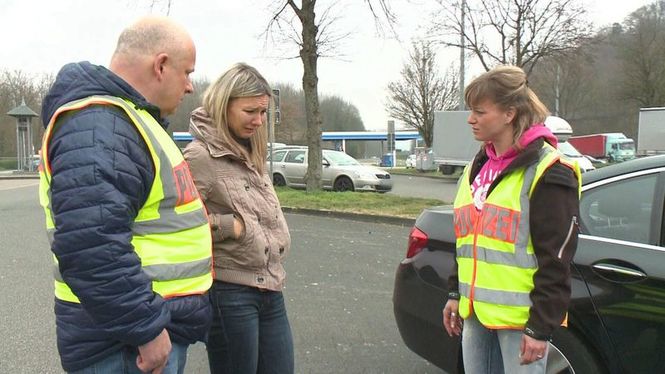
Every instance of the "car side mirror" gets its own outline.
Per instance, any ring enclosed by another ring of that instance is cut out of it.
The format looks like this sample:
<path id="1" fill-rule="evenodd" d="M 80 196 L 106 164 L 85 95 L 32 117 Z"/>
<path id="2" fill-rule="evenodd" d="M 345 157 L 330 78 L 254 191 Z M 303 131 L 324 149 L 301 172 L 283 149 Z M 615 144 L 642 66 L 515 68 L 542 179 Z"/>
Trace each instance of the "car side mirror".
<path id="1" fill-rule="evenodd" d="M 325 159 L 322 160 L 322 165 L 325 167 L 329 167 L 330 165 L 329 161 Z"/>

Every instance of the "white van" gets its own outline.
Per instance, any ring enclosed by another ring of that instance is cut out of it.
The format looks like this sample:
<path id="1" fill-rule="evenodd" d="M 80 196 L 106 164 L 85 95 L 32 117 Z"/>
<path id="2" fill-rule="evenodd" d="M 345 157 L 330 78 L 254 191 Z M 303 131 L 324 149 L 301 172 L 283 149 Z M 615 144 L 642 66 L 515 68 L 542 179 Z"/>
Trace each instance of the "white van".
<path id="1" fill-rule="evenodd" d="M 557 138 L 558 142 L 558 149 L 569 159 L 577 162 L 582 172 L 586 172 L 591 170 L 595 170 L 595 168 L 589 159 L 584 156 L 571 144 L 567 141 L 573 133 L 572 128 L 568 122 L 560 117 L 552 116 L 548 116 L 545 121 L 545 124 Z"/>

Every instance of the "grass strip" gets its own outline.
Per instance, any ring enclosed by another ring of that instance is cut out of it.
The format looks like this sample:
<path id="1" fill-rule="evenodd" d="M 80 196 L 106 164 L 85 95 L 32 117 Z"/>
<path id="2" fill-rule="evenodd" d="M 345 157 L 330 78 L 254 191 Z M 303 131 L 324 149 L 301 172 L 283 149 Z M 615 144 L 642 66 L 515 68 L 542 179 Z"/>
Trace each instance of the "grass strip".
<path id="1" fill-rule="evenodd" d="M 432 206 L 446 204 L 442 200 L 435 199 L 402 197 L 394 195 L 365 192 L 339 192 L 325 191 L 309 192 L 283 187 L 275 187 L 281 206 L 293 208 L 322 210 L 383 216 L 410 218 L 416 218 L 424 208 Z"/>

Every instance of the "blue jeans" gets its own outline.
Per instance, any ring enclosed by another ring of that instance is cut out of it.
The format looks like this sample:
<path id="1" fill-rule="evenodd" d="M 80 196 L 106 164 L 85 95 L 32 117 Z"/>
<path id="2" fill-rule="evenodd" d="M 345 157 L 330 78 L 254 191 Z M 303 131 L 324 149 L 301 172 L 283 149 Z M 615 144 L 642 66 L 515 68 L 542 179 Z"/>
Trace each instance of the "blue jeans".
<path id="1" fill-rule="evenodd" d="M 106 358 L 78 371 L 70 372 L 68 374 L 144 374 L 136 365 L 136 361 L 138 353 L 137 349 L 133 347 L 127 347 L 111 355 Z M 183 374 L 186 362 L 188 345 L 172 343 L 172 349 L 169 356 L 167 365 L 162 374 Z"/>
<path id="2" fill-rule="evenodd" d="M 519 356 L 521 339 L 523 334 L 522 330 L 492 330 L 485 327 L 479 322 L 475 315 L 470 315 L 464 322 L 462 333 L 462 343 L 464 370 L 466 374 L 544 374 L 546 370 L 547 356 L 548 350 L 543 358 L 528 365 L 521 365 Z"/>
<path id="3" fill-rule="evenodd" d="M 282 292 L 264 291 L 251 287 L 219 281 L 215 281 L 210 291 L 210 295 L 213 308 L 213 320 L 207 344 L 207 349 L 211 374 L 290 374 L 294 372 L 294 358 L 293 341 Z"/>

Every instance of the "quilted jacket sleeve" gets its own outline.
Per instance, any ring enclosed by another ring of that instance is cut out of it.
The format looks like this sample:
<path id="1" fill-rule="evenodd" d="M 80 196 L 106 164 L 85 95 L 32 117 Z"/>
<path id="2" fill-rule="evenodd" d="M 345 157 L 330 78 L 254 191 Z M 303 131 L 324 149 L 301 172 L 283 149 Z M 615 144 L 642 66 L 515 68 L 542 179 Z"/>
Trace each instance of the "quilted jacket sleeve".
<path id="1" fill-rule="evenodd" d="M 52 207 L 56 228 L 52 250 L 58 259 L 62 277 L 81 301 L 81 305 L 97 325 L 119 341 L 136 346 L 146 343 L 158 335 L 171 317 L 162 298 L 152 292 L 150 279 L 142 272 L 139 259 L 132 246 L 131 224 L 145 201 L 154 176 L 154 169 L 145 144 L 134 127 L 121 112 L 107 106 L 93 106 L 60 119 L 49 148 L 52 172 Z"/>

